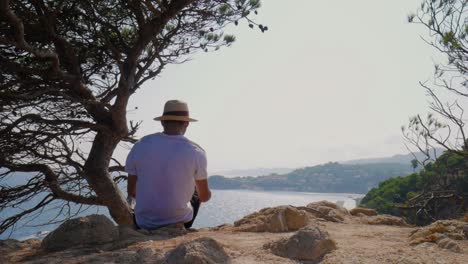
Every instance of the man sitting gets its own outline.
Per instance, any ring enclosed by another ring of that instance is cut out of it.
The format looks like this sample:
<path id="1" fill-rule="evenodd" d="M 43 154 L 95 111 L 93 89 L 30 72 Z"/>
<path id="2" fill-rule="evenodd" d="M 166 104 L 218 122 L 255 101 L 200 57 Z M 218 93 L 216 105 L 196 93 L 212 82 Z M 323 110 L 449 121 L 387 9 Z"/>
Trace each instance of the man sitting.
<path id="1" fill-rule="evenodd" d="M 207 161 L 205 152 L 201 147 L 184 136 L 189 123 L 197 120 L 190 118 L 187 104 L 177 100 L 172 100 L 165 103 L 163 115 L 154 119 L 161 122 L 164 129 L 162 133 L 151 134 L 144 137 L 133 146 L 127 158 L 125 168 L 128 175 L 128 185 L 127 189 L 129 200 L 136 199 L 136 204 L 134 210 L 136 227 L 151 230 L 168 225 L 182 222 L 187 229 L 191 227 L 197 214 L 201 202 L 207 202 L 211 196 L 211 192 L 208 186 L 207 175 Z"/>

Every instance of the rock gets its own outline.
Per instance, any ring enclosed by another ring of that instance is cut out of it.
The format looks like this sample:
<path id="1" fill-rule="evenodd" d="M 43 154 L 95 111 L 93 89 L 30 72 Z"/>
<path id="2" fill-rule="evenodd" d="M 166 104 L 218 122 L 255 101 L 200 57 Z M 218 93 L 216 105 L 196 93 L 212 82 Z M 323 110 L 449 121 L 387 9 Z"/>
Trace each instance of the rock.
<path id="1" fill-rule="evenodd" d="M 308 204 L 307 207 L 316 209 L 320 211 L 321 210 L 317 208 L 319 207 L 327 207 L 336 210 L 342 215 L 349 215 L 349 213 L 347 209 L 337 204 L 327 201 L 324 200 L 324 201 L 315 202 L 311 203 Z"/>
<path id="2" fill-rule="evenodd" d="M 330 239 L 328 233 L 315 226 L 311 226 L 299 230 L 294 235 L 289 238 L 284 238 L 275 242 L 265 244 L 263 248 L 270 249 L 272 253 L 279 256 L 297 260 L 309 260 L 315 261 L 319 260 L 328 253 L 336 249 L 336 245 L 334 241 Z"/>
<path id="3" fill-rule="evenodd" d="M 441 240 L 437 241 L 437 245 L 441 248 L 449 250 L 456 253 L 461 253 L 461 249 L 459 245 L 453 240 L 449 238 L 445 238 L 443 239 L 439 239 Z"/>
<path id="4" fill-rule="evenodd" d="M 367 208 L 358 207 L 350 210 L 349 213 L 354 216 L 360 216 L 360 214 L 362 214 L 368 216 L 376 216 L 377 214 L 377 212 L 375 210 Z"/>
<path id="5" fill-rule="evenodd" d="M 360 220 L 361 223 L 373 225 L 381 225 L 402 226 L 410 226 L 404 219 L 399 217 L 388 215 L 378 215 L 374 216 L 369 216 L 361 217 Z"/>
<path id="6" fill-rule="evenodd" d="M 401 256 L 396 262 L 396 263 L 401 264 L 428 264 L 423 260 L 421 260 L 419 256 Z"/>
<path id="7" fill-rule="evenodd" d="M 0 263 L 13 263 L 20 262 L 22 257 L 25 252 L 31 252 L 35 251 L 40 248 L 41 241 L 38 239 L 29 239 L 24 241 L 20 241 L 13 239 L 8 239 L 4 240 L 0 240 Z"/>
<path id="8" fill-rule="evenodd" d="M 119 232 L 119 239 L 122 240 L 137 239 L 144 238 L 147 236 L 141 232 L 138 231 L 140 230 L 136 230 L 133 226 L 127 225 L 121 225 L 117 227 Z"/>
<path id="9" fill-rule="evenodd" d="M 163 257 L 160 251 L 145 247 L 136 249 L 136 251 L 127 249 L 118 251 L 114 251 L 100 252 L 97 254 L 86 255 L 84 258 L 78 259 L 80 260 L 73 263 L 99 264 L 104 263 L 115 264 L 113 263 L 132 264 L 161 263 Z"/>
<path id="10" fill-rule="evenodd" d="M 37 247 L 42 242 L 38 239 L 34 238 L 30 239 L 28 239 L 23 241 L 15 240 L 17 239 L 12 239 L 0 240 L 0 252 L 7 251 L 14 251 L 27 248 Z"/>
<path id="11" fill-rule="evenodd" d="M 0 263 L 8 263 L 11 262 L 6 260 L 8 254 L 13 254 L 16 252 L 34 250 L 40 248 L 41 242 L 39 239 L 34 238 L 22 241 L 15 240 L 17 239 L 12 239 L 0 240 Z"/>
<path id="12" fill-rule="evenodd" d="M 452 220 L 440 220 L 435 222 L 428 226 L 422 227 L 414 230 L 410 237 L 410 245 L 416 245 L 429 242 L 438 244 L 437 245 L 441 248 L 449 250 L 456 253 L 461 253 L 462 251 L 459 245 L 455 240 L 460 240 L 467 239 L 464 233 L 464 229 L 466 225 L 462 221 Z"/>
<path id="13" fill-rule="evenodd" d="M 342 215 L 336 212 L 338 211 L 335 210 L 330 210 L 327 215 L 327 216 L 331 218 L 338 219 L 341 221 L 344 221 L 345 219 L 346 218 Z"/>
<path id="14" fill-rule="evenodd" d="M 119 236 L 119 232 L 116 226 L 114 226 L 113 222 L 105 216 L 101 215 L 91 215 L 85 217 L 77 218 L 66 221 L 55 230 L 47 235 L 42 242 L 41 247 L 46 250 L 51 251 L 56 251 L 66 249 L 71 247 L 87 245 L 94 245 L 108 243 L 117 240 Z"/>
<path id="15" fill-rule="evenodd" d="M 181 244 L 171 251 L 168 254 L 162 263 L 169 264 L 175 263 L 180 264 L 192 264 L 229 263 L 229 257 L 221 245 L 215 240 L 211 238 L 206 237 L 203 237 L 187 242 Z"/>
<path id="16" fill-rule="evenodd" d="M 317 209 L 317 210 L 322 213 L 328 215 L 329 212 L 334 210 L 333 209 L 332 207 L 324 206 L 319 206 L 315 208 Z"/>
<path id="17" fill-rule="evenodd" d="M 467 239 L 464 229 L 466 225 L 464 222 L 455 220 L 440 220 L 431 224 L 431 225 L 415 229 L 410 236 L 410 244 L 414 245 L 425 242 L 435 242 L 431 236 L 439 234 L 443 235 L 454 240 L 462 240 Z"/>
<path id="18" fill-rule="evenodd" d="M 0 252 L 4 251 L 11 251 L 18 250 L 22 248 L 21 241 L 20 241 L 13 239 L 8 239 L 4 240 L 0 240 Z"/>
<path id="19" fill-rule="evenodd" d="M 463 232 L 466 240 L 467 238 L 468 240 L 468 224 L 465 224 L 463 227 Z"/>
<path id="20" fill-rule="evenodd" d="M 335 222 L 343 222 L 349 214 L 346 208 L 340 206 L 334 203 L 327 201 L 321 201 L 317 202 L 311 203 L 304 207 L 297 207 L 311 214 L 315 217 L 324 219 L 328 221 Z"/>
<path id="21" fill-rule="evenodd" d="M 234 223 L 235 228 L 237 231 L 252 232 L 284 232 L 297 230 L 307 225 L 309 221 L 306 213 L 291 206 L 278 206 L 280 207 L 266 208 L 242 218 Z"/>
<path id="22" fill-rule="evenodd" d="M 335 203 L 324 200 L 321 201 L 315 202 L 313 202 L 308 204 L 307 207 L 317 207 L 321 206 L 328 207 L 335 209 L 337 209 L 339 206 L 336 204 Z"/>
<path id="23" fill-rule="evenodd" d="M 154 230 L 150 230 L 140 229 L 136 230 L 133 226 L 127 225 L 122 225 L 118 227 L 119 233 L 119 239 L 109 248 L 112 250 L 120 249 L 141 241 L 153 240 L 167 240 L 175 237 L 184 235 L 190 232 L 182 225 L 177 224 L 173 224 Z"/>
<path id="24" fill-rule="evenodd" d="M 122 253 L 114 255 L 114 260 L 118 263 L 123 263 L 127 264 L 132 263 L 138 264 L 145 263 L 155 263 L 155 259 L 156 260 L 160 258 L 159 252 L 154 250 L 150 248 L 141 248 L 136 251 L 137 252 L 132 253 L 120 252 Z"/>

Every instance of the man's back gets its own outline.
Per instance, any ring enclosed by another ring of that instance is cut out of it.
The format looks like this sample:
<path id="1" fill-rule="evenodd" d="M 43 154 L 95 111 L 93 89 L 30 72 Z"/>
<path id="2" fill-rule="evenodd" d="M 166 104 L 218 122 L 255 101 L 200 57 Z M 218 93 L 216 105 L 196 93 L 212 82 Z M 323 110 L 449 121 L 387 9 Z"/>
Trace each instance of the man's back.
<path id="1" fill-rule="evenodd" d="M 203 150 L 183 136 L 179 135 L 167 135 L 163 133 L 156 133 L 142 138 L 132 149 L 127 159 L 126 169 L 129 174 L 137 175 L 136 196 L 137 203 L 135 209 L 135 214 L 138 225 L 143 228 L 148 229 L 152 229 L 159 226 L 179 222 L 186 222 L 192 220 L 192 208 L 188 204 L 193 194 L 195 187 L 195 180 L 199 180 L 206 179 L 206 157 Z"/>

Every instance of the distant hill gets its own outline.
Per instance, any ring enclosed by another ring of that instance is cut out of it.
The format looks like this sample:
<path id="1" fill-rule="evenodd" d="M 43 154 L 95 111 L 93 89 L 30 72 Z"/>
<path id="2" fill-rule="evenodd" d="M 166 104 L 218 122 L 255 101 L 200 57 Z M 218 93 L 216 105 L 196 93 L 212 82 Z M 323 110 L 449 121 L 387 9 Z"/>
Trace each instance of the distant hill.
<path id="1" fill-rule="evenodd" d="M 222 175 L 225 177 L 239 177 L 252 176 L 254 177 L 259 176 L 263 176 L 273 174 L 285 174 L 290 172 L 294 170 L 293 168 L 255 168 L 251 169 L 239 169 L 231 170 L 219 171 L 211 174 L 216 175 Z"/>
<path id="2" fill-rule="evenodd" d="M 210 176 L 210 186 L 214 189 L 244 189 L 269 190 L 316 192 L 347 193 L 365 193 L 382 181 L 392 177 L 408 175 L 413 172 L 408 164 L 396 163 L 349 164 L 343 164 L 332 162 L 326 164 L 298 169 L 286 174 L 274 174 L 266 176 L 254 177 L 242 177 L 228 178 L 218 175 Z"/>
<path id="3" fill-rule="evenodd" d="M 421 161 L 425 159 L 426 158 L 424 154 L 419 152 L 418 153 L 414 153 L 414 156 L 412 153 L 406 154 L 399 154 L 389 157 L 373 158 L 363 159 L 359 159 L 341 162 L 341 163 L 346 164 L 361 164 L 382 163 L 396 163 L 405 164 L 409 166 L 410 166 L 412 160 L 416 158 L 416 159 Z M 435 154 L 433 150 L 432 152 L 431 150 L 431 157 L 433 160 L 442 154 L 444 150 L 442 149 L 435 149 Z"/>

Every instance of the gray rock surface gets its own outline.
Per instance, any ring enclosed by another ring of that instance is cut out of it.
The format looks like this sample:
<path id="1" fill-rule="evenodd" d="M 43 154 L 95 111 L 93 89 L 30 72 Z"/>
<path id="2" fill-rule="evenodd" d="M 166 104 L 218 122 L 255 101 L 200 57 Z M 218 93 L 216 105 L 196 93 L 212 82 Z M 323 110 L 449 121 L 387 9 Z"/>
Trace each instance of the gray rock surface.
<path id="1" fill-rule="evenodd" d="M 202 237 L 192 241 L 181 244 L 171 251 L 168 254 L 163 262 L 163 263 L 168 264 L 210 264 L 225 263 L 229 263 L 230 261 L 229 257 L 221 245 L 215 240 L 211 238 L 206 237 Z"/>
<path id="2" fill-rule="evenodd" d="M 376 216 L 377 214 L 377 212 L 373 209 L 358 207 L 357 207 L 350 210 L 349 213 L 354 216 L 359 216 L 363 215 L 368 216 Z"/>
<path id="3" fill-rule="evenodd" d="M 439 240 L 436 242 L 439 247 L 445 249 L 449 250 L 456 253 L 461 253 L 461 249 L 457 242 L 449 238 L 445 238 L 440 240 Z"/>
<path id="4" fill-rule="evenodd" d="M 78 246 L 103 244 L 115 241 L 119 238 L 119 231 L 112 221 L 105 216 L 101 215 L 91 215 L 79 218 L 71 219 L 65 222 L 52 232 L 47 235 L 42 242 L 41 247 L 48 251 L 56 251 Z"/>
<path id="5" fill-rule="evenodd" d="M 386 215 L 366 216 L 364 215 L 359 218 L 359 222 L 364 223 L 362 224 L 377 225 L 390 225 L 407 227 L 410 226 L 403 218 L 390 215 Z"/>
<path id="6" fill-rule="evenodd" d="M 263 248 L 270 249 L 272 253 L 279 256 L 302 261 L 318 261 L 325 255 L 336 249 L 336 243 L 331 239 L 329 237 L 328 233 L 315 226 L 308 226 L 308 227 L 301 229 L 289 238 L 285 238 L 265 245 Z"/>

